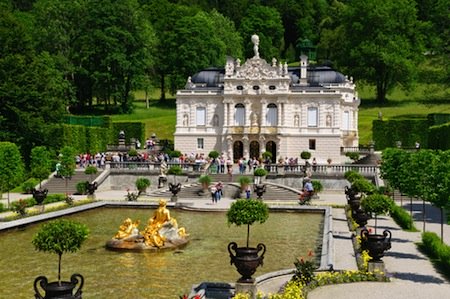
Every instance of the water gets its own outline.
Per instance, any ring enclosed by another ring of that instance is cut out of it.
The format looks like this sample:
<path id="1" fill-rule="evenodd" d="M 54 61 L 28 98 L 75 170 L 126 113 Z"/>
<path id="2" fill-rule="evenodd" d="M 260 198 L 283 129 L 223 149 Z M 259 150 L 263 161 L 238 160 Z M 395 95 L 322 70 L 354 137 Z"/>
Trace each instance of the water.
<path id="1" fill-rule="evenodd" d="M 235 282 L 240 276 L 231 264 L 227 248 L 229 242 L 235 241 L 240 246 L 245 246 L 247 227 L 227 226 L 225 212 L 193 212 L 172 210 L 170 214 L 177 219 L 179 226 L 185 227 L 191 239 L 187 246 L 180 251 L 150 252 L 116 252 L 105 249 L 104 244 L 114 235 L 125 218 L 141 219 L 141 229 L 153 213 L 151 209 L 102 208 L 66 217 L 88 225 L 91 233 L 88 239 L 77 253 L 64 254 L 62 260 L 62 278 L 67 281 L 72 273 L 81 273 L 85 278 L 83 299 L 118 298 L 123 299 L 168 298 L 172 299 L 189 292 L 192 285 L 203 281 L 218 282 Z M 296 257 L 305 256 L 309 250 L 317 251 L 321 243 L 323 219 L 322 214 L 285 212 L 271 212 L 268 220 L 263 224 L 254 224 L 250 230 L 250 246 L 256 246 L 260 241 L 267 246 L 263 267 L 259 267 L 254 277 L 270 272 L 294 267 L 293 263 Z M 34 297 L 33 283 L 36 276 L 45 275 L 51 281 L 57 280 L 57 255 L 35 251 L 31 241 L 41 224 L 36 224 L 19 231 L 11 231 L 0 234 L 0 280 L 2 284 L 0 291 L 0 298 L 30 299 Z"/>

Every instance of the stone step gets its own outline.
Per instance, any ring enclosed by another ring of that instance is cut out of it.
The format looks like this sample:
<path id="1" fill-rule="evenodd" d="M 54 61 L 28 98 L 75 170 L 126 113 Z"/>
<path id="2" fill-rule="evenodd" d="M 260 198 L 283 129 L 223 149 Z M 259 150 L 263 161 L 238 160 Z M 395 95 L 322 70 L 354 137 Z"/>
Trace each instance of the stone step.
<path id="1" fill-rule="evenodd" d="M 94 180 L 100 175 L 102 170 L 99 170 L 97 174 L 91 175 L 86 174 L 82 171 L 77 170 L 73 176 L 69 179 L 67 179 L 67 189 L 66 186 L 66 180 L 62 178 L 58 177 L 51 177 L 45 184 L 41 187 L 47 189 L 49 194 L 61 193 L 66 193 L 72 194 L 77 192 L 76 187 L 77 183 L 84 181 L 89 181 Z"/>
<path id="2" fill-rule="evenodd" d="M 298 199 L 298 194 L 294 191 L 277 186 L 271 185 L 266 185 L 266 191 L 262 198 L 269 200 L 294 200 Z M 194 198 L 198 197 L 201 190 L 201 186 L 197 183 L 187 185 L 183 185 L 181 191 L 177 194 L 178 198 Z M 167 187 L 156 190 L 148 192 L 146 196 L 155 197 L 163 197 L 167 198 L 173 195 Z M 238 184 L 231 185 L 224 182 L 224 188 L 225 196 L 233 197 L 238 194 Z M 251 194 L 251 198 L 256 198 L 257 196 L 252 190 Z"/>

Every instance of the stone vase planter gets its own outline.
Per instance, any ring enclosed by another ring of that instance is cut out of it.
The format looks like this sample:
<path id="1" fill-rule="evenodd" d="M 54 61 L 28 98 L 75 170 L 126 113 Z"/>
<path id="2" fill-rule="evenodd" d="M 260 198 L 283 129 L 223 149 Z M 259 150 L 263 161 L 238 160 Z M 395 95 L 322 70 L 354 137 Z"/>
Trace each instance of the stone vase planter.
<path id="1" fill-rule="evenodd" d="M 230 256 L 230 263 L 235 265 L 239 274 L 243 276 L 237 281 L 243 283 L 254 283 L 252 276 L 256 271 L 257 267 L 263 264 L 264 255 L 266 250 L 266 246 L 262 243 L 258 244 L 256 248 L 248 247 L 238 247 L 236 242 L 232 242 L 228 244 L 228 249 Z M 235 253 L 233 255 L 232 249 Z M 257 254 L 262 251 L 260 255 Z"/>
<path id="2" fill-rule="evenodd" d="M 382 234 L 370 234 L 367 229 L 363 229 L 360 234 L 361 238 L 361 246 L 362 250 L 368 250 L 369 255 L 373 258 L 373 262 L 379 262 L 384 255 L 384 252 L 391 248 L 391 232 L 388 230 L 384 230 Z"/>
<path id="3" fill-rule="evenodd" d="M 33 189 L 32 192 L 33 197 L 36 201 L 38 205 L 41 205 L 47 196 L 48 192 L 48 190 L 46 189 L 41 190 Z"/>
<path id="4" fill-rule="evenodd" d="M 35 299 L 57 299 L 61 298 L 70 299 L 82 299 L 82 289 L 84 282 L 84 277 L 80 274 L 72 274 L 70 281 L 52 282 L 49 283 L 47 278 L 44 276 L 40 276 L 35 279 L 34 283 Z M 38 285 L 45 291 L 45 295 L 43 297 L 39 290 Z M 78 284 L 78 289 L 74 290 L 77 286 Z"/>

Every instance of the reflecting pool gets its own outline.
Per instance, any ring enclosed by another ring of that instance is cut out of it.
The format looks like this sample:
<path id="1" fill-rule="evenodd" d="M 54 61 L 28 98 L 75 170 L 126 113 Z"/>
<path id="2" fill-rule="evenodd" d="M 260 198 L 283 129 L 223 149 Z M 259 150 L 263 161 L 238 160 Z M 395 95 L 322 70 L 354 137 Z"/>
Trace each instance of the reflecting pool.
<path id="1" fill-rule="evenodd" d="M 114 236 L 123 220 L 128 217 L 141 220 L 141 229 L 153 213 L 153 209 L 101 208 L 65 217 L 88 225 L 91 233 L 79 252 L 64 254 L 62 260 L 62 278 L 67 281 L 72 273 L 81 273 L 85 278 L 83 299 L 118 298 L 123 299 L 168 298 L 172 299 L 189 292 L 192 285 L 203 281 L 216 282 L 235 282 L 240 276 L 232 265 L 231 267 L 227 249 L 228 242 L 235 241 L 241 246 L 245 245 L 247 227 L 227 226 L 225 212 L 196 212 L 171 209 L 171 215 L 177 219 L 179 225 L 185 227 L 190 236 L 191 241 L 182 250 L 158 252 L 118 252 L 105 249 L 105 242 Z M 265 224 L 253 224 L 250 230 L 250 245 L 255 246 L 260 242 L 265 243 L 267 247 L 263 267 L 259 267 L 254 277 L 277 270 L 292 268 L 296 257 L 305 256 L 309 250 L 314 250 L 318 258 L 322 239 L 323 215 L 319 213 L 271 212 Z M 2 283 L 0 298 L 30 299 L 34 297 L 33 286 L 34 279 L 40 275 L 46 275 L 50 281 L 56 281 L 58 255 L 34 251 L 31 240 L 41 223 L 21 229 L 0 234 L 0 279 Z"/>

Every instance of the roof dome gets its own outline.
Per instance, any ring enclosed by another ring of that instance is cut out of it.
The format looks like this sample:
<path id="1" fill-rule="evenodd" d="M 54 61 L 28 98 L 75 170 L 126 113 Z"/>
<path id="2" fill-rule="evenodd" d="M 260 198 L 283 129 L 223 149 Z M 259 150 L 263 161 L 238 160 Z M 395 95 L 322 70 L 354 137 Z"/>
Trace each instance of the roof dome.
<path id="1" fill-rule="evenodd" d="M 192 83 L 196 84 L 197 85 L 205 84 L 205 87 L 216 87 L 220 85 L 218 84 L 223 84 L 224 80 L 224 69 L 214 68 L 209 68 L 201 71 L 193 75 L 191 79 Z"/>

